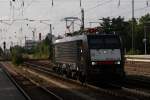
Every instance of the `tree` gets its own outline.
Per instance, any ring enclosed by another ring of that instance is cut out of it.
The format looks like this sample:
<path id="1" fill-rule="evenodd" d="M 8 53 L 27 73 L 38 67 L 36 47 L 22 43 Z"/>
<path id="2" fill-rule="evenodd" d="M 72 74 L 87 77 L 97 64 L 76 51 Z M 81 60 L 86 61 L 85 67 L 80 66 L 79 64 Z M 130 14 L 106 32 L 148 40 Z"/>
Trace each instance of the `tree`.
<path id="1" fill-rule="evenodd" d="M 134 49 L 136 52 L 136 54 L 143 54 L 144 52 L 144 45 L 143 41 L 144 35 L 144 27 L 146 24 L 146 23 L 150 22 L 150 14 L 146 14 L 146 15 L 141 17 L 139 20 L 139 21 L 138 23 L 135 19 L 134 22 L 134 38 L 133 36 L 134 42 Z M 148 48 L 147 49 L 149 53 L 150 51 L 150 47 L 148 45 L 150 45 L 150 31 L 145 32 L 147 33 L 147 39 L 148 39 L 147 43 Z M 131 38 L 132 40 L 131 36 L 132 38 L 131 32 L 131 28 L 129 29 L 130 31 L 128 34 L 130 39 Z M 132 21 L 130 20 L 127 22 L 131 25 L 128 25 L 131 27 L 132 23 Z M 128 39 L 128 38 L 126 38 L 126 41 L 131 41 L 129 40 Z M 131 44 L 130 42 L 128 45 Z M 132 48 L 130 47 L 129 47 L 130 49 Z"/>
<path id="2" fill-rule="evenodd" d="M 12 63 L 16 65 L 19 65 L 23 63 L 23 51 L 24 51 L 22 47 L 18 46 L 13 47 L 11 49 L 11 53 Z"/>
<path id="3" fill-rule="evenodd" d="M 44 40 L 44 44 L 46 44 L 48 48 L 49 53 L 48 54 L 49 54 L 49 59 L 53 60 L 53 43 L 52 43 L 53 42 L 52 39 L 54 37 L 53 35 L 50 35 L 50 34 L 46 36 L 45 40 Z M 49 36 L 50 35 L 50 36 Z"/>
<path id="4" fill-rule="evenodd" d="M 131 38 L 129 34 L 130 34 L 131 30 L 130 23 L 123 20 L 125 19 L 123 18 L 119 16 L 120 17 L 114 18 L 112 19 L 112 23 L 111 28 L 112 26 L 112 31 L 120 35 L 123 41 L 124 47 L 126 48 L 127 52 L 131 46 L 132 45 L 128 45 L 132 43 L 129 43 Z"/>
<path id="5" fill-rule="evenodd" d="M 104 32 L 107 33 L 111 33 L 112 32 L 111 29 L 111 21 L 110 17 L 106 17 L 108 18 L 102 18 L 102 21 L 104 22 L 100 23 L 100 24 L 103 29 Z"/>
<path id="6" fill-rule="evenodd" d="M 137 29 L 137 35 L 138 33 L 137 38 L 139 43 L 137 43 L 138 47 L 139 50 L 143 52 L 144 52 L 144 45 L 143 41 L 144 37 L 144 32 L 146 32 L 147 36 L 147 48 L 148 46 L 147 50 L 149 54 L 150 52 L 150 46 L 149 48 L 150 42 L 150 32 L 149 27 L 150 29 L 150 23 L 149 25 L 150 21 L 150 14 L 146 14 L 146 15 L 141 17 L 139 20 L 138 26 Z"/>
<path id="7" fill-rule="evenodd" d="M 103 32 L 107 34 L 112 33 L 110 34 L 114 33 L 119 34 L 121 37 L 123 41 L 123 43 L 127 51 L 129 51 L 131 47 L 131 43 L 129 43 L 131 39 L 130 32 L 131 34 L 131 31 L 130 22 L 124 21 L 124 18 L 123 18 L 119 16 L 120 17 L 110 19 L 109 17 L 105 18 L 102 19 L 102 24 L 101 22 L 102 29 L 105 31 Z"/>

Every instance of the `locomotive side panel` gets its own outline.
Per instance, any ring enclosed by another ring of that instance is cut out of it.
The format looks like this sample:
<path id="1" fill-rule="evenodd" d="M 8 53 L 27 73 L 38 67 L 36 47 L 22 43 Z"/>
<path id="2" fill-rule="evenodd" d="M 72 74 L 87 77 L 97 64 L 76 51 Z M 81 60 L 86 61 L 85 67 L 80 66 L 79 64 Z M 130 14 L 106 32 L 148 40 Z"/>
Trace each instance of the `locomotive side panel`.
<path id="1" fill-rule="evenodd" d="M 81 41 L 72 41 L 70 42 L 60 43 L 55 45 L 55 62 L 58 63 L 70 64 L 75 63 L 79 63 L 80 59 L 80 47 Z"/>

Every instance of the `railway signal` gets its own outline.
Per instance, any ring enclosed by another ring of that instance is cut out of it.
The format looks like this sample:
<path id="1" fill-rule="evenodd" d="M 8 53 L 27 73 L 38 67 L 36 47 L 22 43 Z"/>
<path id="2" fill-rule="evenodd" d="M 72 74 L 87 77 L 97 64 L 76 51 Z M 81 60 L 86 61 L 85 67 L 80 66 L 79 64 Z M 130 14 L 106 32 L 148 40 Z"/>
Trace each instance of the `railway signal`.
<path id="1" fill-rule="evenodd" d="M 39 39 L 41 42 L 41 33 L 39 33 Z"/>
<path id="2" fill-rule="evenodd" d="M 5 52 L 6 46 L 6 42 L 4 40 L 3 44 L 3 48 Z"/>

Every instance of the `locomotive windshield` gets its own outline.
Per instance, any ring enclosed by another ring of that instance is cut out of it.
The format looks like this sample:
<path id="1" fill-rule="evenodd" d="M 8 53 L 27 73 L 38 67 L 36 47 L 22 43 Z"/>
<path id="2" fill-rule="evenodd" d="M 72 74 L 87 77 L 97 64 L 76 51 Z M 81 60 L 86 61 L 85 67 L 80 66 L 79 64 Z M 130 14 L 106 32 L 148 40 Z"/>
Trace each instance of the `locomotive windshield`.
<path id="1" fill-rule="evenodd" d="M 118 38 L 116 37 L 97 37 L 93 38 L 89 38 L 89 48 L 97 49 L 100 48 L 106 49 L 104 48 L 108 49 L 111 48 L 109 49 L 113 49 L 120 48 L 120 42 Z"/>
<path id="2" fill-rule="evenodd" d="M 89 35 L 88 40 L 89 43 L 88 44 L 90 50 L 91 60 L 94 61 L 119 61 L 121 60 L 121 52 L 120 48 L 121 48 L 120 40 L 117 36 L 109 35 L 111 36 L 107 35 L 103 35 L 105 36 L 92 36 L 90 37 Z"/>

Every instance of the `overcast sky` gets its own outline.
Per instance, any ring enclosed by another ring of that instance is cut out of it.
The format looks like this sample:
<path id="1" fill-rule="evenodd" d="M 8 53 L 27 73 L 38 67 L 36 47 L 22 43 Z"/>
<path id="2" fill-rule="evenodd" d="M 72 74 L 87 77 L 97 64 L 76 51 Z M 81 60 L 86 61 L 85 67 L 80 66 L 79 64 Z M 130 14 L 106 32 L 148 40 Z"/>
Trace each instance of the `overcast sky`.
<path id="1" fill-rule="evenodd" d="M 7 47 L 12 44 L 16 44 L 18 41 L 18 44 L 23 44 L 25 39 L 24 37 L 26 36 L 31 39 L 33 35 L 32 36 L 32 31 L 36 32 L 35 37 L 36 35 L 36 40 L 38 37 L 38 33 L 42 33 L 43 38 L 49 32 L 49 28 L 48 24 L 52 24 L 54 28 L 53 29 L 53 34 L 57 35 L 59 34 L 63 35 L 65 32 L 69 32 L 65 29 L 65 22 L 61 20 L 66 17 L 79 17 L 80 19 L 81 13 L 81 8 L 84 8 L 85 12 L 85 26 L 89 28 L 89 22 L 92 21 L 98 21 L 98 19 L 105 17 L 114 17 L 121 16 L 125 18 L 127 20 L 131 18 L 131 4 L 132 0 L 120 0 L 120 6 L 119 4 L 119 0 L 81 0 L 82 2 L 82 7 L 80 7 L 80 0 L 53 0 L 54 1 L 54 5 L 52 7 L 52 0 L 15 0 L 16 1 L 11 3 L 9 2 L 13 0 L 0 0 L 0 19 L 5 20 L 17 20 L 15 21 L 2 21 L 0 24 L 0 40 L 1 46 L 3 41 L 6 41 L 8 46 Z M 135 17 L 138 18 L 141 16 L 146 15 L 144 14 L 149 13 L 150 7 L 146 7 L 150 5 L 150 0 L 135 0 Z M 34 21 L 30 22 L 25 20 L 18 20 L 21 19 L 28 19 L 37 20 L 51 20 L 49 21 L 43 21 L 45 22 L 41 23 L 38 21 Z M 77 24 L 80 24 L 80 21 L 77 21 L 75 25 L 75 30 L 78 30 L 80 26 Z M 146 1 L 149 1 L 149 5 L 147 5 Z M 92 24 L 93 27 L 97 25 L 98 24 Z M 24 1 L 24 6 L 22 6 L 23 4 Z"/>

